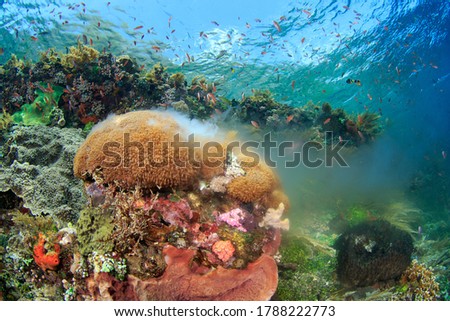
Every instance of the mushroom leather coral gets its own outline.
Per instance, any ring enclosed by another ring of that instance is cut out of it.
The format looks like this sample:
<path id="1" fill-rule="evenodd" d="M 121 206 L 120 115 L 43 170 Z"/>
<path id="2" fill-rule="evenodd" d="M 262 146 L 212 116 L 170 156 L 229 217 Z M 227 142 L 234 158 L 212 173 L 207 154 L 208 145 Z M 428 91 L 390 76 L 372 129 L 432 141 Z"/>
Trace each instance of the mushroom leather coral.
<path id="1" fill-rule="evenodd" d="M 145 188 L 190 188 L 198 178 L 201 166 L 189 160 L 189 153 L 187 148 L 179 148 L 177 156 L 171 145 L 174 141 L 174 136 L 180 133 L 180 141 L 186 142 L 187 138 L 183 136 L 184 130 L 170 114 L 156 111 L 137 111 L 111 117 L 94 127 L 91 133 L 79 149 L 74 160 L 74 172 L 77 177 L 86 178 L 99 172 L 104 183 L 114 182 L 123 188 L 132 188 L 136 186 L 141 186 Z M 124 147 L 125 143 L 125 135 L 129 135 L 128 147 Z M 110 144 L 111 149 L 105 151 L 105 144 Z M 198 153 L 195 159 L 199 160 Z M 116 160 L 120 160 L 119 165 Z"/>
<path id="2" fill-rule="evenodd" d="M 46 242 L 44 235 L 40 232 L 38 243 L 34 246 L 33 251 L 33 255 L 35 263 L 44 271 L 49 270 L 56 270 L 56 269 L 60 262 L 59 257 L 60 248 L 59 244 L 54 244 L 54 251 L 48 253 L 44 246 Z"/>
<path id="3" fill-rule="evenodd" d="M 195 251 L 188 249 L 178 249 L 172 246 L 166 246 L 163 252 L 168 265 L 162 277 L 145 280 L 129 275 L 126 283 L 97 274 L 88 279 L 88 288 L 94 299 L 101 300 L 217 300 L 269 300 L 277 289 L 278 275 L 277 266 L 273 258 L 268 255 L 264 254 L 254 262 L 249 264 L 246 269 L 226 269 L 220 266 L 206 273 L 199 273 L 193 270 L 191 266 Z"/>

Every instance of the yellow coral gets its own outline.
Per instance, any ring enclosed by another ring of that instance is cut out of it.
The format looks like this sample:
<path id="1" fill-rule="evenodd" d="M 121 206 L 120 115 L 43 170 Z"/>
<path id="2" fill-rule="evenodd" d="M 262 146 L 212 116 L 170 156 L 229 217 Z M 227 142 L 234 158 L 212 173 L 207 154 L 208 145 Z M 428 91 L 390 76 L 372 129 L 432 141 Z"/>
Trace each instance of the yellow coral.
<path id="1" fill-rule="evenodd" d="M 69 48 L 69 53 L 62 56 L 61 61 L 62 65 L 67 66 L 72 68 L 78 65 L 88 63 L 93 61 L 98 58 L 99 52 L 95 49 L 78 43 L 78 47 L 73 47 L 73 46 Z"/>
<path id="2" fill-rule="evenodd" d="M 0 115 L 0 130 L 6 130 L 12 122 L 13 120 L 10 114 L 4 110 L 3 109 L 3 113 L 4 114 Z"/>

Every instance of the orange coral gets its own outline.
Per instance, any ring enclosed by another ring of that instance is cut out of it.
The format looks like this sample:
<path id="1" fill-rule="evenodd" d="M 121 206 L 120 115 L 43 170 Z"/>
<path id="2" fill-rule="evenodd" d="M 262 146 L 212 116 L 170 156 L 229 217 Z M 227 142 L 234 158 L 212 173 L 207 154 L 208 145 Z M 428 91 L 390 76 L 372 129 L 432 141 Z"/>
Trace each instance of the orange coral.
<path id="1" fill-rule="evenodd" d="M 77 177 L 88 179 L 92 177 L 99 178 L 106 183 L 115 183 L 124 188 L 132 188 L 138 186 L 150 189 L 159 188 L 173 188 L 188 189 L 195 185 L 202 176 L 204 171 L 208 171 L 202 162 L 201 148 L 195 148 L 194 153 L 186 147 L 175 148 L 174 143 L 178 133 L 179 142 L 186 144 L 190 128 L 186 128 L 179 119 L 169 113 L 154 111 L 136 111 L 108 118 L 94 127 L 91 133 L 78 150 L 74 160 L 74 172 Z M 203 138 L 195 135 L 195 142 Z"/>
<path id="2" fill-rule="evenodd" d="M 246 173 L 245 176 L 239 176 L 235 178 L 228 184 L 227 189 L 229 195 L 243 202 L 254 202 L 272 191 L 276 185 L 277 181 L 275 174 L 269 167 L 262 163 L 247 168 L 243 167 Z"/>
<path id="3" fill-rule="evenodd" d="M 230 240 L 226 240 L 228 241 L 218 241 L 213 244 L 212 249 L 213 253 L 216 254 L 219 259 L 223 262 L 227 262 L 233 255 L 235 251 L 235 249 L 233 245 Z"/>
<path id="4" fill-rule="evenodd" d="M 59 258 L 60 248 L 59 244 L 55 243 L 54 246 L 54 251 L 49 252 L 45 249 L 45 245 L 46 241 L 45 236 L 40 232 L 38 243 L 34 246 L 33 251 L 33 255 L 35 263 L 44 271 L 49 270 L 56 270 L 56 269 L 60 262 Z"/>

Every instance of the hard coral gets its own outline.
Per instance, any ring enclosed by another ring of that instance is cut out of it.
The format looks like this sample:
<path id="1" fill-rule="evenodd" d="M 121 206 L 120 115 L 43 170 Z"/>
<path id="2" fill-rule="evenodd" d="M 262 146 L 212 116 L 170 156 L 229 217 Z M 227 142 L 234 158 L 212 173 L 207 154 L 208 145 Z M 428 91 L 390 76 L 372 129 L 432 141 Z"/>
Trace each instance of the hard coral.
<path id="1" fill-rule="evenodd" d="M 59 258 L 60 248 L 59 244 L 55 243 L 54 246 L 54 251 L 49 252 L 45 249 L 45 245 L 46 241 L 45 236 L 40 232 L 38 243 L 34 246 L 33 251 L 33 255 L 35 263 L 44 271 L 49 270 L 56 270 L 60 262 Z"/>
<path id="2" fill-rule="evenodd" d="M 236 177 L 227 185 L 228 194 L 237 199 L 243 202 L 254 202 L 272 191 L 276 185 L 277 181 L 274 172 L 266 165 L 262 163 L 257 164 L 252 166 L 244 167 L 245 175 Z"/>
<path id="3" fill-rule="evenodd" d="M 154 189 L 175 188 L 186 189 L 195 185 L 199 178 L 199 174 L 202 166 L 200 162 L 200 154 L 198 150 L 191 156 L 192 148 L 174 148 L 175 136 L 179 135 L 179 142 L 187 142 L 185 135 L 188 129 L 183 127 L 171 114 L 153 111 L 137 111 L 111 117 L 96 126 L 76 154 L 74 161 L 74 172 L 77 177 L 88 179 L 99 173 L 104 183 L 115 183 L 124 188 L 132 188 L 139 186 L 148 189 Z"/>
<path id="4" fill-rule="evenodd" d="M 403 286 L 401 288 L 396 298 L 400 300 L 417 301 L 435 301 L 439 299 L 440 288 L 438 283 L 435 278 L 435 276 L 432 271 L 423 264 L 419 264 L 417 260 L 413 260 L 411 264 L 408 268 L 402 275 L 400 281 Z"/>

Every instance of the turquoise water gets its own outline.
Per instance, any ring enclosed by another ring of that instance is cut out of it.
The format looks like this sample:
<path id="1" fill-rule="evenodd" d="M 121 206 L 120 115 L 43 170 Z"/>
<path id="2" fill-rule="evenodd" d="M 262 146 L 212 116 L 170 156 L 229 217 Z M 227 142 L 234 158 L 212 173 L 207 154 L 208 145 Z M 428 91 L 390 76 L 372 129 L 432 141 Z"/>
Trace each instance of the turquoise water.
<path id="1" fill-rule="evenodd" d="M 352 204 L 387 204 L 403 202 L 420 211 L 420 217 L 407 221 L 417 238 L 424 233 L 430 240 L 448 232 L 450 219 L 449 203 L 450 145 L 450 58 L 450 1 L 264 1 L 209 1 L 205 0 L 183 1 L 115 1 L 0 1 L 0 64 L 4 64 L 14 53 L 20 58 L 37 61 L 41 53 L 53 48 L 64 53 L 79 41 L 90 44 L 99 51 L 131 56 L 147 69 L 159 61 L 172 73 L 180 71 L 190 80 L 199 74 L 217 85 L 217 94 L 230 100 L 252 95 L 253 89 L 270 90 L 276 100 L 297 109 L 310 101 L 320 105 L 327 101 L 335 108 L 342 108 L 349 114 L 360 114 L 367 110 L 379 114 L 384 131 L 376 140 L 348 156 L 349 168 L 326 168 L 314 170 L 303 168 L 290 169 L 278 168 L 286 192 L 290 197 L 294 214 L 291 218 L 294 233 L 309 228 L 305 222 Z M 361 85 L 347 83 L 348 79 L 359 80 Z M 444 226 L 440 231 L 435 225 Z"/>
<path id="2" fill-rule="evenodd" d="M 251 89 L 270 89 L 277 100 L 295 107 L 310 101 L 317 103 L 326 101 L 349 112 L 362 112 L 366 109 L 383 114 L 383 120 L 389 125 L 385 135 L 389 141 L 379 148 L 406 171 L 417 165 L 427 153 L 433 158 L 442 159 L 442 152 L 450 151 L 447 136 L 449 121 L 447 103 L 450 68 L 446 56 L 449 51 L 449 16 L 450 4 L 446 1 L 386 1 L 370 3 L 363 1 L 348 2 L 344 1 L 272 1 L 261 4 L 257 1 L 210 2 L 206 1 L 136 1 L 131 3 L 116 1 L 65 2 L 51 1 L 3 1 L 0 38 L 4 52 L 0 59 L 4 63 L 11 54 L 35 60 L 51 46 L 63 52 L 85 36 L 98 51 L 106 50 L 118 55 L 125 53 L 137 58 L 139 63 L 148 67 L 160 61 L 172 71 L 181 71 L 190 78 L 203 73 L 208 80 L 216 83 L 219 94 L 231 99 L 251 94 Z M 344 81 L 349 78 L 359 79 L 363 86 L 352 86 Z"/>

